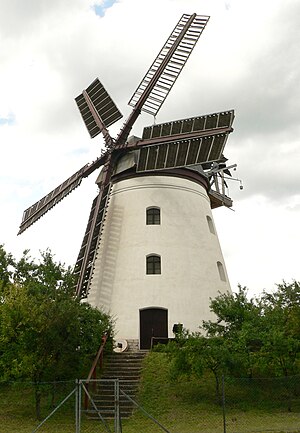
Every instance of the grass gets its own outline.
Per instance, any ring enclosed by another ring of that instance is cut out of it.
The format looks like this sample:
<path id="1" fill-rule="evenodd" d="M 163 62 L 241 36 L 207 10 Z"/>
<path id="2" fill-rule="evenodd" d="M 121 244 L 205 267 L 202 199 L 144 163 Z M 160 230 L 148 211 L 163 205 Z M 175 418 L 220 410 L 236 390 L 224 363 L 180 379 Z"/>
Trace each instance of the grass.
<path id="1" fill-rule="evenodd" d="M 178 381 L 170 381 L 170 365 L 166 356 L 162 353 L 153 352 L 145 361 L 145 369 L 142 380 L 140 396 L 142 405 L 161 421 L 172 433 L 215 433 L 224 431 L 223 420 L 223 409 L 216 397 L 214 377 L 207 375 L 202 378 L 184 378 Z M 282 383 L 282 380 L 256 380 L 238 379 L 225 382 L 225 405 L 226 427 L 227 433 L 262 432 L 300 432 L 300 377 L 298 382 L 294 379 L 287 389 L 287 383 Z M 288 400 L 293 411 L 288 411 Z"/>
<path id="2" fill-rule="evenodd" d="M 179 381 L 170 381 L 170 366 L 167 357 L 162 353 L 153 352 L 145 359 L 144 368 L 138 399 L 138 403 L 172 433 L 223 433 L 223 408 L 216 400 L 214 379 L 208 375 L 202 378 L 183 379 Z M 288 388 L 279 381 L 265 381 L 233 380 L 225 382 L 226 400 L 226 433 L 248 433 L 252 432 L 269 433 L 300 433 L 300 390 L 294 378 L 292 387 Z M 32 385 L 22 383 L 17 384 L 0 386 L 0 433 L 32 433 L 39 424 L 35 418 L 34 395 Z M 75 395 L 62 407 L 39 429 L 36 433 L 75 433 Z M 129 420 L 122 420 L 122 433 L 160 433 L 164 431 L 138 409 Z M 95 433 L 108 432 L 101 423 L 88 420 L 82 415 L 81 433 Z M 68 394 L 74 387 L 74 382 L 57 384 L 57 402 Z M 46 417 L 52 410 L 52 400 L 45 391 L 42 401 L 42 417 Z M 112 420 L 109 425 L 111 432 L 115 431 Z M 288 411 L 288 401 L 291 405 L 292 411 Z"/>
<path id="3" fill-rule="evenodd" d="M 36 420 L 35 411 L 34 389 L 32 384 L 19 382 L 11 384 L 1 384 L 0 389 L 0 433 L 31 433 L 37 427 L 40 422 Z M 75 428 L 65 428 L 67 424 L 74 424 L 74 408 L 75 401 L 73 397 L 63 409 L 59 410 L 55 416 L 39 431 L 44 433 L 57 432 L 73 433 Z M 53 410 L 51 398 L 44 388 L 42 403 L 42 418 L 44 418 Z M 62 383 L 57 385 L 57 402 L 68 394 L 74 385 L 73 383 Z M 61 425 L 57 431 L 54 427 L 55 423 L 57 426 Z"/>

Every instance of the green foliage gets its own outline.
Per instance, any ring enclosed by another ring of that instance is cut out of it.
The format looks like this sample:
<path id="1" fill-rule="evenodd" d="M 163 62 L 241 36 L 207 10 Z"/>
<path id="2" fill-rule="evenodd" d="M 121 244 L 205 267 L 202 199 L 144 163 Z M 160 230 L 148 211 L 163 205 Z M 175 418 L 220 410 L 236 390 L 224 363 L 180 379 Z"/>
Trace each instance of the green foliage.
<path id="1" fill-rule="evenodd" d="M 300 336 L 299 332 L 300 326 L 300 287 L 298 282 L 295 281 L 289 284 L 284 283 L 277 285 L 277 291 L 271 294 L 264 292 L 261 298 L 261 306 L 265 320 L 264 323 L 264 331 L 262 334 L 263 344 L 262 351 L 265 355 L 269 367 L 272 368 L 275 374 L 282 374 L 286 376 L 298 373 L 299 369 Z"/>
<path id="2" fill-rule="evenodd" d="M 96 353 L 101 343 L 101 338 L 104 333 L 108 333 L 112 336 L 112 322 L 109 316 L 74 297 L 74 277 L 71 270 L 60 263 L 56 263 L 52 254 L 49 250 L 41 254 L 41 259 L 39 263 L 35 263 L 29 256 L 29 252 L 25 251 L 21 259 L 17 261 L 0 246 L 0 274 L 2 283 L 2 301 L 0 305 L 0 373 L 3 379 L 29 379 L 35 382 L 73 379 L 82 375 L 84 366 Z"/>
<path id="3" fill-rule="evenodd" d="M 0 245 L 0 296 L 1 296 L 0 300 L 2 300 L 2 294 L 3 290 L 7 287 L 13 274 L 13 267 L 15 264 L 15 262 L 11 254 L 7 253 L 6 252 L 3 245 Z"/>
<path id="4" fill-rule="evenodd" d="M 31 258 L 28 251 L 24 251 L 23 255 L 18 262 L 0 246 L 0 373 L 3 380 L 28 379 L 35 383 L 36 416 L 40 418 L 41 397 L 45 387 L 42 382 L 58 381 L 77 378 L 87 374 L 85 370 L 86 366 L 90 367 L 100 345 L 102 336 L 107 333 L 112 337 L 113 323 L 109 316 L 74 297 L 74 278 L 71 268 L 55 262 L 51 251 L 42 252 L 40 263 L 35 263 Z"/>
<path id="5" fill-rule="evenodd" d="M 260 377 L 287 376 L 300 374 L 300 284 L 295 281 L 289 284 L 284 283 L 277 285 L 277 290 L 270 294 L 265 292 L 258 299 L 248 299 L 246 287 L 239 287 L 237 293 L 231 293 L 221 294 L 211 301 L 211 309 L 215 316 L 215 320 L 206 321 L 202 323 L 202 333 L 189 333 L 185 331 L 165 349 L 172 361 L 172 371 L 173 377 L 179 377 L 195 375 L 201 378 L 208 370 L 214 375 L 216 383 L 216 393 L 218 398 L 219 394 L 221 376 L 225 374 L 234 377 Z"/>

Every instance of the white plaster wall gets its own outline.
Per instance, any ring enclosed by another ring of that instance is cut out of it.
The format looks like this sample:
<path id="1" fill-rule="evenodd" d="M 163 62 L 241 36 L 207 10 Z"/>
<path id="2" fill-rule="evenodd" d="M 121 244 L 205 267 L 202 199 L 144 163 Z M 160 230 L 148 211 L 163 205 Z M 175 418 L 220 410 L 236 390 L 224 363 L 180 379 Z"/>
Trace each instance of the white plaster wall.
<path id="1" fill-rule="evenodd" d="M 117 338 L 139 339 L 139 309 L 149 307 L 160 307 L 168 309 L 168 320 L 169 336 L 173 337 L 172 328 L 174 323 L 183 323 L 184 327 L 195 332 L 203 321 L 213 317 L 209 309 L 209 298 L 230 290 L 227 274 L 217 235 L 210 232 L 206 217 L 210 216 L 213 220 L 208 197 L 205 190 L 200 184 L 183 178 L 166 176 L 146 176 L 120 181 L 114 185 L 104 226 L 88 301 L 93 305 L 104 309 L 114 315 L 116 319 Z M 146 256 L 152 253 L 160 254 L 162 271 L 160 275 L 146 275 Z M 161 225 L 146 225 L 146 208 L 152 206 L 161 207 Z M 221 281 L 217 265 L 218 260 L 224 266 L 226 281 Z"/>

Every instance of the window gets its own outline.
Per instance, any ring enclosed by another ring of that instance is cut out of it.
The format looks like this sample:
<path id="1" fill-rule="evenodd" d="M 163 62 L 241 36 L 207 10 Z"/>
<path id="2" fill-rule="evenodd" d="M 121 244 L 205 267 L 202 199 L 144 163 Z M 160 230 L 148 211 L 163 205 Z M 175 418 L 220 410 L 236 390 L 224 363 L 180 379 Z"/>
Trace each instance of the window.
<path id="1" fill-rule="evenodd" d="M 161 257 L 158 255 L 154 255 L 154 254 L 146 257 L 146 274 L 161 274 Z"/>
<path id="2" fill-rule="evenodd" d="M 215 230 L 213 222 L 211 217 L 210 216 L 206 216 L 207 221 L 209 229 L 212 234 L 215 234 Z"/>
<path id="3" fill-rule="evenodd" d="M 151 207 L 146 209 L 146 224 L 149 225 L 160 225 L 160 208 L 156 207 Z"/>
<path id="4" fill-rule="evenodd" d="M 217 264 L 219 274 L 220 278 L 222 281 L 226 281 L 226 277 L 225 273 L 224 268 L 221 262 L 218 261 Z"/>

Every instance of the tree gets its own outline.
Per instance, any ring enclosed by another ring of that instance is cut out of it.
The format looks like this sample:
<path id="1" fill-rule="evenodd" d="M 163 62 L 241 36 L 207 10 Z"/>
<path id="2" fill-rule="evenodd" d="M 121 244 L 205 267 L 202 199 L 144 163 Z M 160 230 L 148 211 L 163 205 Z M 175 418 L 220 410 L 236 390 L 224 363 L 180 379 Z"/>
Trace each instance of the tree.
<path id="1" fill-rule="evenodd" d="M 289 375 L 296 374 L 299 370 L 300 338 L 299 334 L 300 324 L 300 288 L 299 283 L 295 282 L 288 284 L 284 282 L 277 285 L 277 289 L 272 293 L 263 292 L 259 298 L 253 299 L 247 299 L 247 289 L 239 287 L 239 292 L 231 294 L 222 294 L 211 301 L 211 308 L 216 316 L 216 321 L 203 322 L 203 328 L 209 336 L 223 336 L 226 341 L 231 341 L 231 355 L 229 360 L 232 373 L 242 375 L 246 373 L 250 378 L 254 375 Z"/>
<path id="2" fill-rule="evenodd" d="M 261 299 L 261 304 L 265 320 L 265 329 L 263 342 L 263 346 L 268 366 L 276 375 L 281 374 L 285 376 L 296 374 L 299 370 L 300 336 L 299 332 L 300 328 L 300 284 L 295 281 L 289 284 L 285 282 L 277 285 L 277 290 L 272 293 L 263 292 Z"/>
<path id="3" fill-rule="evenodd" d="M 15 262 L 11 254 L 7 253 L 6 252 L 3 245 L 0 245 L 0 296 L 2 296 L 2 291 L 6 288 L 10 281 L 13 273 L 12 269 L 15 265 Z"/>
<path id="4" fill-rule="evenodd" d="M 262 313 L 261 304 L 255 299 L 248 299 L 247 294 L 247 288 L 238 286 L 238 292 L 221 294 L 211 301 L 210 307 L 216 318 L 214 321 L 203 321 L 202 328 L 209 338 L 223 337 L 228 353 L 227 363 L 228 371 L 235 375 L 252 377 L 257 366 L 257 354 L 261 347 L 262 343 L 261 339 L 264 328 L 264 319 Z"/>
<path id="5" fill-rule="evenodd" d="M 272 293 L 263 292 L 261 298 L 249 299 L 247 295 L 247 288 L 239 286 L 238 292 L 221 294 L 211 301 L 211 309 L 215 316 L 214 320 L 202 322 L 202 333 L 183 333 L 175 345 L 171 345 L 169 351 L 172 357 L 174 371 L 178 374 L 194 373 L 200 376 L 209 369 L 214 375 L 216 380 L 216 390 L 218 395 L 220 376 L 224 373 L 239 377 L 246 376 L 250 378 L 257 376 L 287 376 L 299 373 L 300 365 L 300 284 L 295 281 L 289 284 L 284 282 L 278 285 L 276 290 Z"/>
<path id="6" fill-rule="evenodd" d="M 31 258 L 26 250 L 18 262 L 9 260 L 10 271 L 4 269 L 3 274 L 6 278 L 2 294 L 3 299 L 0 305 L 0 371 L 4 379 L 30 379 L 36 384 L 36 399 L 37 415 L 39 416 L 40 399 L 39 382 L 73 379 L 80 377 L 88 360 L 91 362 L 91 356 L 95 356 L 101 342 L 101 338 L 105 332 L 112 336 L 113 328 L 112 320 L 109 316 L 74 297 L 74 278 L 70 268 L 66 268 L 60 263 L 56 263 L 51 252 L 47 251 L 41 254 L 41 261 L 37 265 Z M 3 254 L 4 258 L 9 256 Z"/>

